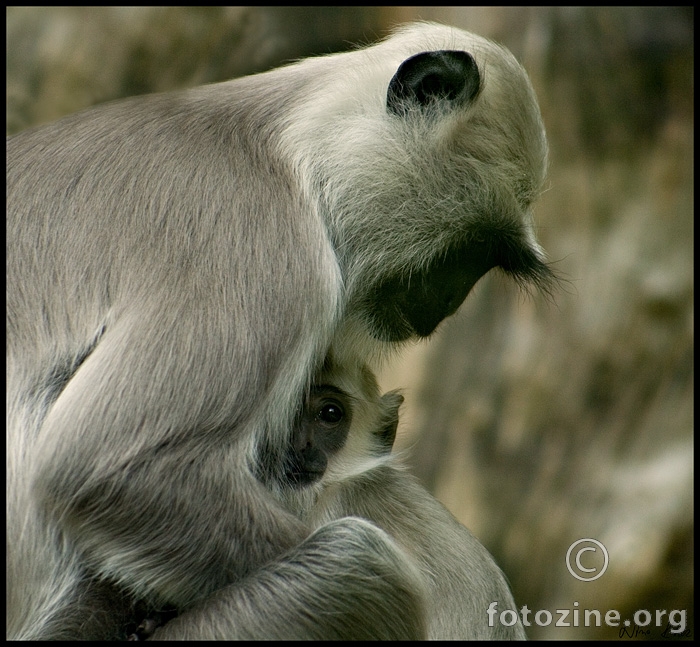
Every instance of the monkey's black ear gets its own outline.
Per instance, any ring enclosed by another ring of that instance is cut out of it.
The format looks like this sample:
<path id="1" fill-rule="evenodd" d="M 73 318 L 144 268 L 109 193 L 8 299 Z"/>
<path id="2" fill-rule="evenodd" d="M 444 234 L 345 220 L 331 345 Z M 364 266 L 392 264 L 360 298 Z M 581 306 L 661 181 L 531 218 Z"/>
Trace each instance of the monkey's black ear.
<path id="1" fill-rule="evenodd" d="M 390 453 L 394 445 L 399 418 L 399 409 L 405 398 L 396 391 L 391 391 L 381 397 L 382 414 L 382 418 L 379 429 L 374 433 L 378 441 L 377 451 L 380 455 Z"/>
<path id="2" fill-rule="evenodd" d="M 478 68 L 474 59 L 471 55 L 463 51 L 441 50 L 420 53 L 404 61 L 400 66 L 389 84 L 387 95 L 387 109 L 390 113 L 401 115 L 411 106 L 425 106 L 436 100 L 446 100 L 457 105 L 466 105 L 476 97 L 480 88 L 480 77 Z"/>

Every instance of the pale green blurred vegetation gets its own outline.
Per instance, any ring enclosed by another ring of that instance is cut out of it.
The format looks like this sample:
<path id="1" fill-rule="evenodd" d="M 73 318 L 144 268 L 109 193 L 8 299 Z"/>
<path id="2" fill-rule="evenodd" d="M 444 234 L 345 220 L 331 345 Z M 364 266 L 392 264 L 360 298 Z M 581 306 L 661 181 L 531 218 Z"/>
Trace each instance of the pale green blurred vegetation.
<path id="1" fill-rule="evenodd" d="M 550 172 L 545 190 L 535 209 L 539 237 L 559 273 L 567 279 L 550 304 L 540 296 L 526 297 L 496 273 L 482 280 L 459 312 L 429 342 L 408 348 L 381 372 L 385 388 L 402 387 L 406 396 L 398 444 L 411 450 L 410 461 L 416 474 L 491 550 L 510 579 L 518 604 L 537 610 L 585 608 L 618 609 L 624 620 L 638 609 L 687 609 L 689 635 L 694 636 L 693 529 L 693 9 L 675 7 L 629 8 L 80 8 L 8 8 L 7 13 L 7 131 L 13 132 L 113 98 L 216 81 L 269 68 L 298 57 L 341 49 L 376 39 L 397 23 L 420 18 L 449 23 L 495 39 L 509 47 L 529 71 L 539 98 L 550 141 Z M 567 572 L 564 560 L 569 544 L 587 536 L 605 543 L 611 557 L 608 572 L 596 582 L 580 583 Z M 618 638 L 617 628 L 528 628 L 530 638 Z M 649 638 L 659 638 L 664 627 L 648 626 Z"/>

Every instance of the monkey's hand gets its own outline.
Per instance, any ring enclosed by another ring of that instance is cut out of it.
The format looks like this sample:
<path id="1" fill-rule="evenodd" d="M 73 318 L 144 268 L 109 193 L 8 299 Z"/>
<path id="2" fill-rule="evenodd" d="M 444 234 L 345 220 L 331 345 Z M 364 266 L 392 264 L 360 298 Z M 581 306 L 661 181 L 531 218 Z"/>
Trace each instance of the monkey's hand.
<path id="1" fill-rule="evenodd" d="M 151 637 L 156 629 L 166 624 L 168 621 L 177 616 L 177 611 L 173 609 L 166 609 L 149 612 L 143 616 L 139 623 L 134 627 L 135 622 L 127 631 L 127 641 L 142 641 Z"/>

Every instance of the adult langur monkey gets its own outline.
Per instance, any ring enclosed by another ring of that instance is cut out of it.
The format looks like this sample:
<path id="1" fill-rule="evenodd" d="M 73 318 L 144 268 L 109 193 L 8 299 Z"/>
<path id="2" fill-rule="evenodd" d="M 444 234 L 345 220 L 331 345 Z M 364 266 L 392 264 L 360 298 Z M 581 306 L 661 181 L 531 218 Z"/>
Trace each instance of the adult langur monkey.
<path id="1" fill-rule="evenodd" d="M 525 73 L 508 51 L 480 37 L 450 27 L 422 24 L 405 27 L 383 42 L 363 50 L 304 61 L 272 72 L 177 93 L 141 97 L 102 106 L 7 139 L 8 637 L 29 639 L 110 637 L 112 617 L 86 603 L 85 588 L 106 583 L 134 596 L 186 610 L 216 592 L 231 621 L 218 637 L 401 638 L 422 636 L 420 576 L 385 532 L 368 522 L 340 518 L 315 530 L 284 510 L 256 476 L 259 447 L 266 447 L 265 463 L 282 466 L 298 405 L 332 341 L 365 356 L 414 337 L 427 336 L 460 305 L 477 279 L 496 266 L 519 280 L 545 285 L 552 275 L 534 238 L 530 209 L 545 173 L 546 143 L 536 99 Z M 330 573 L 321 556 L 342 555 Z"/>

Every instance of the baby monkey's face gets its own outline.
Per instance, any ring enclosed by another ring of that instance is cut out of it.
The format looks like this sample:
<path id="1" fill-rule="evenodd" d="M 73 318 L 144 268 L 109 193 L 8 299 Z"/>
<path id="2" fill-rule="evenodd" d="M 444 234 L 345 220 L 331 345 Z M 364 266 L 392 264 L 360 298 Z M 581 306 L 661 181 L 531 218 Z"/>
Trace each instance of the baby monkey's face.
<path id="1" fill-rule="evenodd" d="M 304 405 L 295 423 L 290 446 L 286 455 L 284 465 L 284 477 L 288 485 L 295 487 L 303 487 L 320 480 L 326 471 L 329 459 L 345 446 L 350 429 L 353 413 L 351 398 L 348 394 L 331 384 L 320 384 L 312 387 Z"/>
<path id="2" fill-rule="evenodd" d="M 335 366 L 329 359 L 310 391 L 296 420 L 284 463 L 284 484 L 299 489 L 318 482 L 327 474 L 329 483 L 366 469 L 367 462 L 390 453 L 394 443 L 398 421 L 398 411 L 404 397 L 394 392 L 381 396 L 373 373 L 364 365 Z"/>

